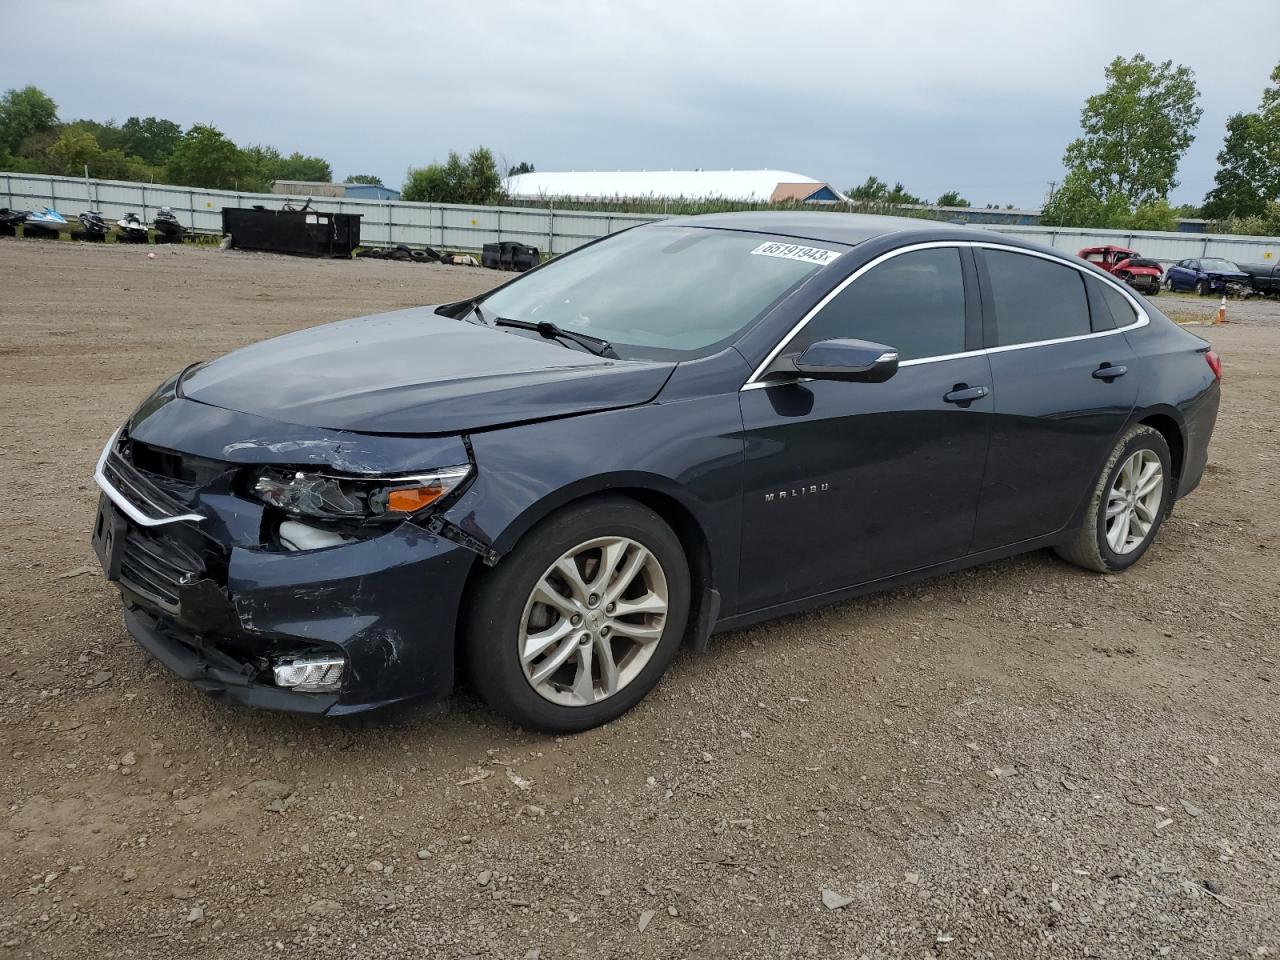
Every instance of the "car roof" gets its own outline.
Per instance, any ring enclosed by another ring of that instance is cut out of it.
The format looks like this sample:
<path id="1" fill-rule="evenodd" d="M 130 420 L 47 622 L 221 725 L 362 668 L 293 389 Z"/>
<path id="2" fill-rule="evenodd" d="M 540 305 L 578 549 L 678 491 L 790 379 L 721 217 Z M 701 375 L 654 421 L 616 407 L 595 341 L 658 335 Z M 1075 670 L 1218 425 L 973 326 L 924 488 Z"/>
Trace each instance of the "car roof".
<path id="1" fill-rule="evenodd" d="M 913 239 L 987 239 L 1007 243 L 1012 238 L 966 225 L 955 225 L 929 219 L 919 218 L 831 212 L 777 211 L 747 211 L 672 218 L 658 222 L 669 225 L 755 232 L 849 245 L 856 245 L 874 238 L 896 233 L 913 233 Z"/>

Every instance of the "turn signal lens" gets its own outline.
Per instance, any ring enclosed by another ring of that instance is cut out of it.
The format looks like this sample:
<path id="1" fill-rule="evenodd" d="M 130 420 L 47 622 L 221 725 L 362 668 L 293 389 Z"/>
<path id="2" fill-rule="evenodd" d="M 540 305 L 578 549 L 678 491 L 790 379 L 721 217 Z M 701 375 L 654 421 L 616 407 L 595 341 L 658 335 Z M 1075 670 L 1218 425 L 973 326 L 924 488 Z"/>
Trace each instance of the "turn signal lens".
<path id="1" fill-rule="evenodd" d="M 392 490 L 388 493 L 386 506 L 387 512 L 397 512 L 410 513 L 415 512 L 429 505 L 439 499 L 446 491 L 446 487 L 439 485 L 434 486 Z"/>
<path id="2" fill-rule="evenodd" d="M 1214 375 L 1216 380 L 1221 380 L 1222 374 L 1222 365 L 1220 356 L 1214 350 L 1210 350 L 1205 353 L 1205 358 Z"/>

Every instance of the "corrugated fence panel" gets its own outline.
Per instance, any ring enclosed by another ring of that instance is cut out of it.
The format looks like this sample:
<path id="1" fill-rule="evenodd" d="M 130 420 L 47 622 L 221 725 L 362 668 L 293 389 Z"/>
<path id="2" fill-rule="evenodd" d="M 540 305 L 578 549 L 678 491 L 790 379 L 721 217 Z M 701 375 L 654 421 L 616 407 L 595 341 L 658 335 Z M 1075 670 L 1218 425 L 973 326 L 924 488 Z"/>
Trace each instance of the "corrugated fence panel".
<path id="1" fill-rule="evenodd" d="M 641 223 L 664 219 L 659 215 L 505 207 L 486 207 L 348 198 L 317 197 L 310 201 L 315 211 L 361 214 L 361 243 L 370 247 L 397 244 L 478 251 L 485 243 L 512 240 L 537 247 L 545 253 L 562 254 L 589 241 Z M 221 233 L 221 208 L 260 206 L 279 210 L 287 201 L 299 206 L 307 197 L 196 189 L 176 186 L 91 180 L 0 172 L 0 205 L 16 209 L 53 207 L 72 220 L 85 209 L 98 209 L 111 221 L 131 212 L 150 222 L 161 205 L 170 207 L 184 224 L 204 233 Z M 992 225 L 988 229 L 1017 236 L 1072 254 L 1085 247 L 1113 244 L 1135 248 L 1147 256 L 1167 263 L 1192 257 L 1215 256 L 1246 263 L 1280 263 L 1280 238 L 1077 229 L 1040 226 Z"/>

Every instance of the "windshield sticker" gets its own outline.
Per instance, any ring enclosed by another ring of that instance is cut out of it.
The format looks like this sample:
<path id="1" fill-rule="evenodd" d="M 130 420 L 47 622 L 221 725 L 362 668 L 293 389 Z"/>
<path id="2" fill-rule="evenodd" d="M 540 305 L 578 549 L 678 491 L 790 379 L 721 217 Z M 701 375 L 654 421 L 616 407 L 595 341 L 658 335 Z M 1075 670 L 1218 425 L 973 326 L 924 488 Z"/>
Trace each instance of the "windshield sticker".
<path id="1" fill-rule="evenodd" d="M 834 261 L 840 256 L 839 252 L 818 248 L 772 241 L 763 243 L 749 253 L 756 255 L 776 257 L 797 260 L 811 263 L 820 266 L 824 266 Z"/>

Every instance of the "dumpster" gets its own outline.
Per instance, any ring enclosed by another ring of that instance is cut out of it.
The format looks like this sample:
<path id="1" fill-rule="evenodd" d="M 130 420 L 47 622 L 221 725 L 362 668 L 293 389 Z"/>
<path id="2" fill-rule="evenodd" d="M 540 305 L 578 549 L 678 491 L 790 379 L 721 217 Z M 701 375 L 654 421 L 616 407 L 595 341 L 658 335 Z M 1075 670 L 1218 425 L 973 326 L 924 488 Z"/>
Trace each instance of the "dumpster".
<path id="1" fill-rule="evenodd" d="M 338 214 L 308 210 L 272 210 L 256 205 L 252 208 L 222 208 L 222 233 L 231 237 L 233 246 L 242 249 L 320 257 L 350 257 L 360 240 L 360 214 Z"/>

